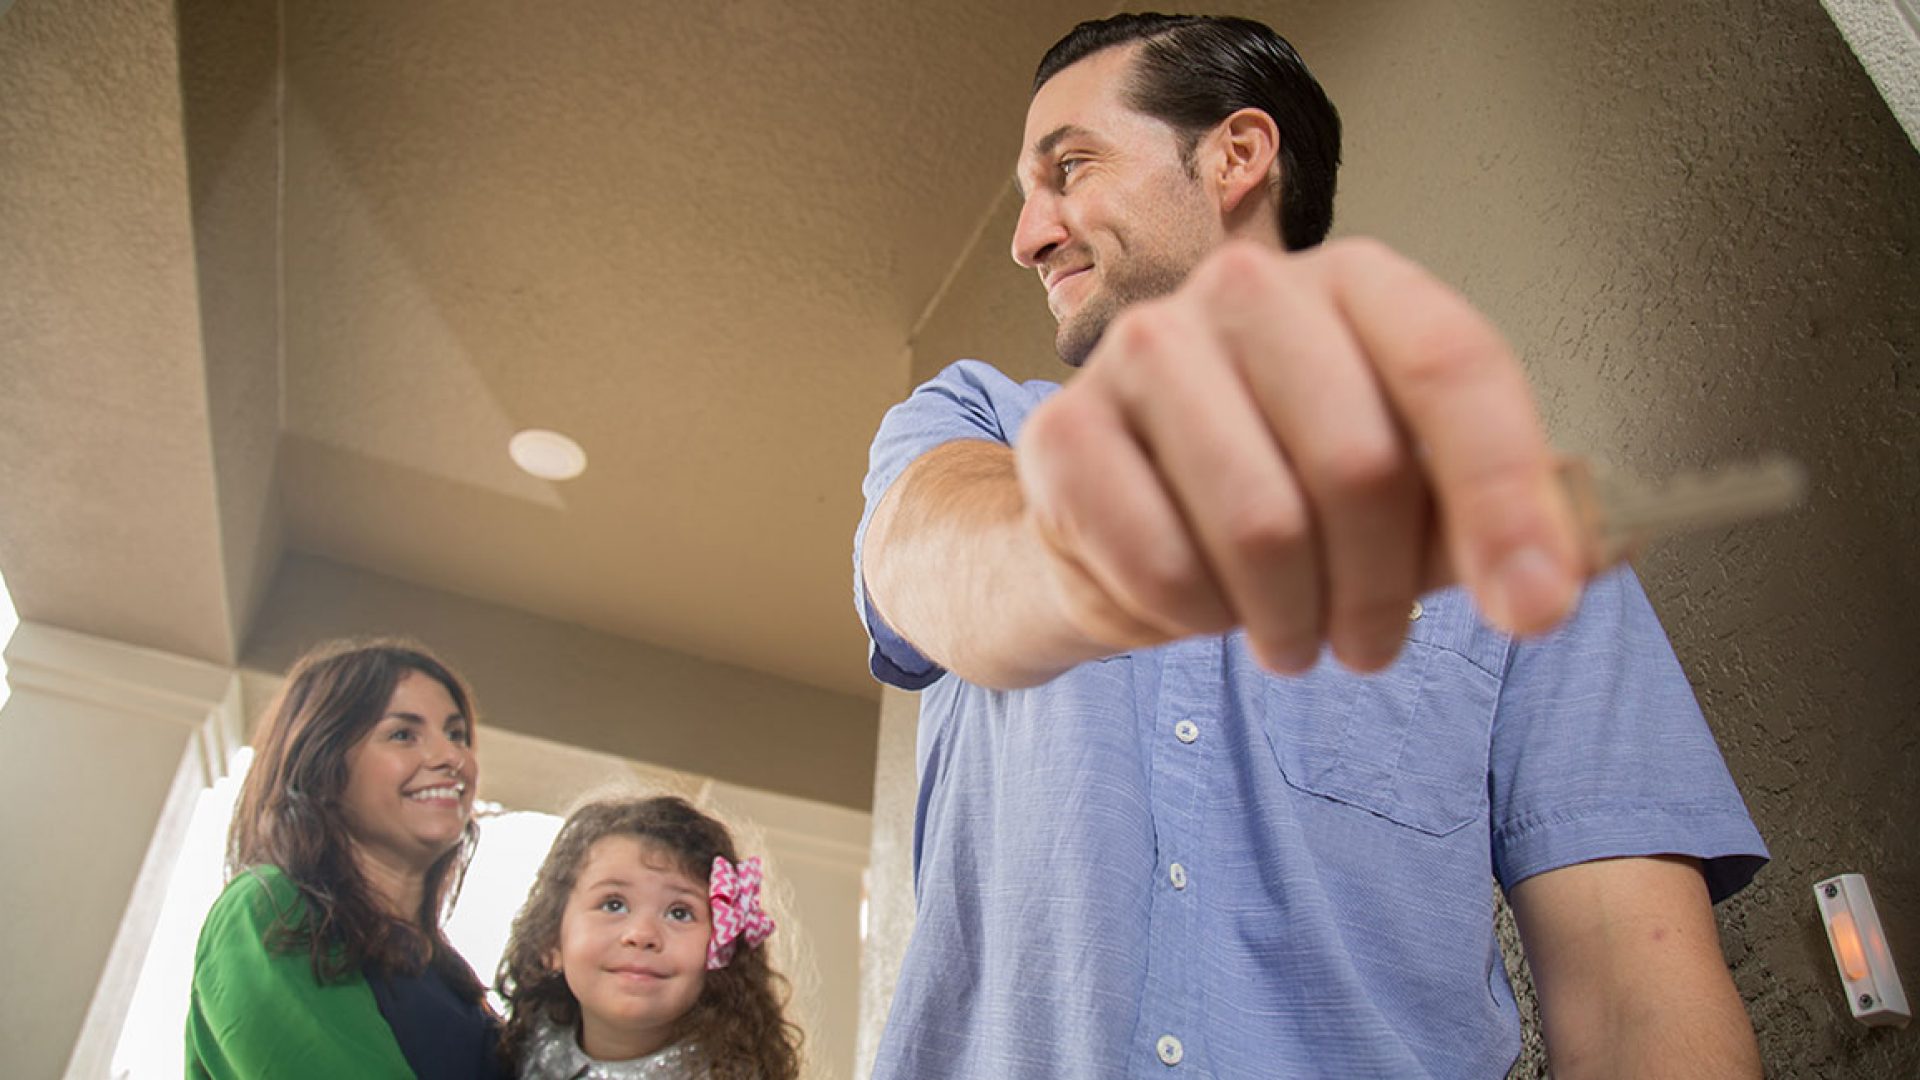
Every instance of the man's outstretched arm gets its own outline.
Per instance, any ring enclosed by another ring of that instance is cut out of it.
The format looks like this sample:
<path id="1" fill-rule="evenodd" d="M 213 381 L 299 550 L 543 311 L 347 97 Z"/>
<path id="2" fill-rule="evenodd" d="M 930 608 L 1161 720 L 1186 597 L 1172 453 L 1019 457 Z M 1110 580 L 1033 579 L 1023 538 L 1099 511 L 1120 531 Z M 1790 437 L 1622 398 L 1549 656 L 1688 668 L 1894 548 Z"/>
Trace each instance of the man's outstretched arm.
<path id="1" fill-rule="evenodd" d="M 1031 531 L 1010 448 L 995 442 L 969 440 L 946 443 L 922 455 L 895 481 L 873 512 L 863 546 L 862 572 L 873 603 L 882 618 L 940 666 L 978 684 L 1007 689 L 1036 685 L 1076 664 L 1112 651 L 1077 630 L 1064 616 L 1065 606 L 1049 594 L 1056 586 L 1043 563 L 1042 541 Z"/>
<path id="2" fill-rule="evenodd" d="M 1406 608 L 1418 593 L 1455 580 L 1466 584 L 1493 623 L 1520 634 L 1547 631 L 1571 609 L 1583 574 L 1570 516 L 1521 366 L 1495 330 L 1458 295 L 1379 244 L 1345 241 L 1294 255 L 1233 243 L 1211 254 L 1172 295 L 1132 306 L 1113 320 L 1081 373 L 1028 417 L 1017 449 L 966 443 L 925 454 L 886 493 L 868 527 L 861 566 L 876 609 L 900 635 L 957 675 L 989 686 L 1028 685 L 1093 656 L 1244 626 L 1255 655 L 1273 671 L 1297 672 L 1313 665 L 1324 642 L 1351 668 L 1374 671 L 1392 661 L 1404 637 Z"/>
<path id="3" fill-rule="evenodd" d="M 1728 973 L 1699 862 L 1686 857 L 1615 858 L 1584 863 L 1530 877 L 1512 889 L 1510 898 L 1538 995 L 1551 1070 L 1561 1080 L 1590 1077 L 1681 1078 L 1759 1078 L 1761 1067 L 1750 1019 Z"/>

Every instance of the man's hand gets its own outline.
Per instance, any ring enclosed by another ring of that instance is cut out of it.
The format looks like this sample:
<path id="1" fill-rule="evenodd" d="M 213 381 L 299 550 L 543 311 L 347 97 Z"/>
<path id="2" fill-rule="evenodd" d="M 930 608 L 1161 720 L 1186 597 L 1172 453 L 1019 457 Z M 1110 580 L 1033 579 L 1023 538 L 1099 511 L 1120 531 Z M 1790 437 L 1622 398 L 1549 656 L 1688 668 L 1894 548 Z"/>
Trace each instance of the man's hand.
<path id="1" fill-rule="evenodd" d="M 1016 455 L 1025 519 L 1061 616 L 1095 651 L 1128 649 L 1244 625 L 1256 656 L 1273 671 L 1297 672 L 1312 666 L 1323 641 L 1352 669 L 1377 670 L 1397 655 L 1412 600 L 1426 589 L 1462 581 L 1494 624 L 1517 633 L 1545 632 L 1572 610 L 1583 574 L 1572 523 L 1522 368 L 1498 332 L 1457 294 L 1377 242 L 1342 240 L 1296 255 L 1239 242 L 1214 251 L 1173 294 L 1129 308 L 1111 322 L 1081 374 L 1029 416 Z"/>

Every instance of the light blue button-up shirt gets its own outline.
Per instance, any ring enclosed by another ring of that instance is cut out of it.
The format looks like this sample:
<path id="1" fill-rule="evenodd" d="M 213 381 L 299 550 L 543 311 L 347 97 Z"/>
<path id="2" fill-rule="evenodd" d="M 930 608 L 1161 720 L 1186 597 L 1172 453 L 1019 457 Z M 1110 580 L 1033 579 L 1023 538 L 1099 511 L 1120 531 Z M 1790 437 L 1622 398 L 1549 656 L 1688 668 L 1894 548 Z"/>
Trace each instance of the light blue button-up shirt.
<path id="1" fill-rule="evenodd" d="M 1501 1077 L 1519 1052 L 1519 1018 L 1493 933 L 1493 879 L 1509 887 L 1532 874 L 1596 858 L 1667 853 L 1700 857 L 1716 901 L 1745 885 L 1767 856 L 1638 581 L 1624 569 L 1592 583 L 1574 620 L 1546 639 L 1518 643 L 1480 622 L 1465 593 L 1450 589 L 1421 598 L 1402 657 L 1386 673 L 1357 678 L 1327 659 L 1305 677 L 1277 678 L 1257 667 L 1239 634 L 1196 639 L 1085 664 L 1034 690 L 991 692 L 944 673 L 879 620 L 856 584 L 877 678 L 921 693 L 915 847 L 917 919 L 875 1068 L 879 1080 L 1035 1077 Z M 983 363 L 959 362 L 890 411 L 873 445 L 866 512 L 919 454 L 955 438 L 1014 442 L 1026 414 L 1056 386 L 1014 383 Z"/>

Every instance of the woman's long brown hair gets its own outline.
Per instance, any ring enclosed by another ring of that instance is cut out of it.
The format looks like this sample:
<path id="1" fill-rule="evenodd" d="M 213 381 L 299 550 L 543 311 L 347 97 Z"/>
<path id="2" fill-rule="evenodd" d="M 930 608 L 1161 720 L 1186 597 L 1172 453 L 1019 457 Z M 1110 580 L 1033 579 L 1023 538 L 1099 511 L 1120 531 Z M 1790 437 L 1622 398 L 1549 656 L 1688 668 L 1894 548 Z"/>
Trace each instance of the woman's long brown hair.
<path id="1" fill-rule="evenodd" d="M 563 912 L 592 845 L 611 835 L 636 838 L 670 857 L 687 877 L 705 887 L 716 855 L 738 862 L 732 839 L 726 827 L 677 797 L 594 802 L 571 815 L 559 833 L 514 924 L 496 979 L 496 988 L 508 1002 L 508 1017 L 502 1039 L 503 1054 L 516 1063 L 541 1018 L 568 1032 L 578 1031 L 580 1006 L 551 959 L 558 950 Z M 788 981 L 771 968 L 765 947 L 740 947 L 725 968 L 705 973 L 701 995 L 675 1031 L 675 1040 L 697 1045 L 713 1080 L 793 1080 L 799 1075 L 802 1032 L 783 1015 Z"/>
<path id="2" fill-rule="evenodd" d="M 414 671 L 440 682 L 474 731 L 475 719 L 470 692 L 451 670 L 416 643 L 392 640 L 330 643 L 309 652 L 297 662 L 255 733 L 255 758 L 242 786 L 228 837 L 226 872 L 229 880 L 252 867 L 275 866 L 297 886 L 308 910 L 285 914 L 263 943 L 277 952 L 309 952 L 316 982 L 333 982 L 369 967 L 392 974 L 419 974 L 430 965 L 468 1003 L 482 1003 L 485 989 L 447 941 L 441 923 L 454 901 L 479 834 L 470 819 L 463 838 L 428 869 L 419 909 L 412 920 L 395 919 L 381 904 L 355 861 L 341 799 L 348 780 L 347 754 L 381 719 L 399 682 Z"/>

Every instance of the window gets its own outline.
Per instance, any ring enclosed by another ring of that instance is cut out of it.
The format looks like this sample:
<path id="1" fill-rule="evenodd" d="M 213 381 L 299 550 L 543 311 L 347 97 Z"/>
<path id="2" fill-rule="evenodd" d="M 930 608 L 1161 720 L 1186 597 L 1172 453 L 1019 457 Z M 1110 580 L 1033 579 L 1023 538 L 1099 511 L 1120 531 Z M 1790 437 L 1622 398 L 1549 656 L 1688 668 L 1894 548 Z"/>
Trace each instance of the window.
<path id="1" fill-rule="evenodd" d="M 18 618 L 6 588 L 4 577 L 0 575 L 0 706 L 4 706 L 10 692 L 9 685 L 6 681 L 6 668 L 3 651 L 18 624 Z"/>

